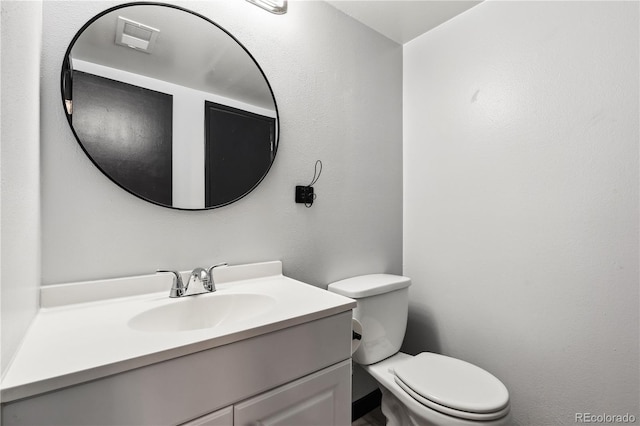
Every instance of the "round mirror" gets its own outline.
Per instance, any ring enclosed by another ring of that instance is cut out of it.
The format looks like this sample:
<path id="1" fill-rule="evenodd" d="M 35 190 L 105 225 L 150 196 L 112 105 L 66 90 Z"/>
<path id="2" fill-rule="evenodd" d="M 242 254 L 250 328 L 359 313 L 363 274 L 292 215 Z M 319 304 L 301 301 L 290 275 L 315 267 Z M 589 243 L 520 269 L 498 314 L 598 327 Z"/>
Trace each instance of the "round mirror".
<path id="1" fill-rule="evenodd" d="M 203 16 L 176 6 L 161 4 L 126 4 L 109 9 L 90 20 L 76 35 L 68 48 L 63 62 L 61 82 L 63 106 L 73 132 L 85 153 L 102 172 L 122 188 L 147 201 L 166 207 L 194 210 L 221 207 L 242 198 L 260 183 L 272 165 L 278 146 L 278 112 L 272 90 L 263 72 L 251 54 L 228 32 Z"/>

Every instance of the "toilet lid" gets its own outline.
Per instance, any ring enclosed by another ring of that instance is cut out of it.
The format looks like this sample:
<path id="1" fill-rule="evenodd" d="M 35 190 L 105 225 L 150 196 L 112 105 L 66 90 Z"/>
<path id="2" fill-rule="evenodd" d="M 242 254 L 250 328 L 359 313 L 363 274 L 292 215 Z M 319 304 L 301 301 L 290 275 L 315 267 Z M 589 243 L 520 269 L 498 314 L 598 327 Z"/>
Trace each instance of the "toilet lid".
<path id="1" fill-rule="evenodd" d="M 467 362 L 457 359 L 437 354 L 424 352 L 396 366 L 394 370 L 398 384 L 406 390 L 419 401 L 425 400 L 450 409 L 471 414 L 491 414 L 501 415 L 508 411 L 509 398 L 508 391 L 502 382 L 483 369 Z"/>

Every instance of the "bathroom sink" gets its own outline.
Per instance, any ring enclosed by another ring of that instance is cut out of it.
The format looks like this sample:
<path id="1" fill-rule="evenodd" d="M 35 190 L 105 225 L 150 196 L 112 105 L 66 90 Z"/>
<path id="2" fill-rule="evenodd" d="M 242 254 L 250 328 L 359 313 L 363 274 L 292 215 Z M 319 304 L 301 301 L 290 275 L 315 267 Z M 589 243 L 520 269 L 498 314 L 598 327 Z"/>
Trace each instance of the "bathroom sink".
<path id="1" fill-rule="evenodd" d="M 304 362 L 320 362 L 313 371 L 332 363 L 318 354 L 343 353 L 334 362 L 349 356 L 349 351 L 342 352 L 342 338 L 318 342 L 322 333 L 331 333 L 338 323 L 351 322 L 351 309 L 356 308 L 356 301 L 282 275 L 281 261 L 215 268 L 216 292 L 171 298 L 172 277 L 167 274 L 152 274 L 104 280 L 45 286 L 41 289 L 40 301 L 41 307 L 0 385 L 0 397 L 3 407 L 47 395 L 55 399 L 58 391 L 76 389 L 83 394 L 87 388 L 74 386 L 103 379 L 112 384 L 120 383 L 116 397 L 134 388 L 120 380 L 120 373 L 131 372 L 136 376 L 135 383 L 147 383 L 150 369 L 159 368 L 170 381 L 178 375 L 165 374 L 164 363 L 193 355 L 199 363 L 204 362 L 201 354 L 214 352 L 221 361 L 219 370 L 205 369 L 215 376 L 228 379 L 220 389 L 223 395 L 231 394 L 234 374 L 226 369 L 230 364 L 245 372 L 245 364 L 257 368 L 267 358 L 275 365 L 275 348 L 259 342 L 278 342 L 293 350 L 322 347 Z M 266 375 L 279 381 L 266 387 L 264 374 L 254 374 L 261 389 L 274 388 L 286 373 L 292 378 L 302 371 L 299 360 L 284 359 L 285 363 L 273 374 Z M 190 386 L 199 376 L 201 370 L 186 369 L 179 379 Z M 237 360 L 228 358 L 235 349 L 246 351 L 250 347 L 255 347 Z M 182 424 L 169 418 L 166 410 L 156 413 L 165 423 Z M 60 424 L 97 424 L 105 421 L 60 422 Z M 79 410 L 78 415 L 90 412 L 101 415 L 101 410 Z M 126 423 L 152 423 L 146 417 Z M 213 406 L 206 402 L 198 413 L 204 413 Z M 302 332 L 300 327 L 311 327 L 314 332 Z M 27 421 L 22 424 L 39 424 L 47 421 Z M 254 356 L 261 363 L 252 365 Z M 191 271 L 181 271 L 186 278 Z M 179 406 L 193 407 L 189 402 Z M 215 380 L 205 380 L 217 386 Z M 75 404 L 75 396 L 68 401 Z"/>
<path id="2" fill-rule="evenodd" d="M 152 332 L 175 332 L 205 329 L 253 318 L 269 311 L 275 306 L 276 300 L 268 295 L 239 293 L 227 294 L 214 293 L 173 299 L 163 305 L 151 308 L 135 316 L 128 322 L 128 326 L 134 330 Z"/>

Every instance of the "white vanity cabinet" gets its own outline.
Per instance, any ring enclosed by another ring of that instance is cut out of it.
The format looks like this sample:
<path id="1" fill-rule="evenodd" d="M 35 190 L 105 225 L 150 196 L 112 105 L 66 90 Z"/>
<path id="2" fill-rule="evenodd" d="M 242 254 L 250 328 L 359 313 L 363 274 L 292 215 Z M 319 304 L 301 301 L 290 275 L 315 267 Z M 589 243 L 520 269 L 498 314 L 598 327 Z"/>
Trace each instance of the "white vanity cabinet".
<path id="1" fill-rule="evenodd" d="M 154 425 L 232 425 L 230 418 L 237 425 L 261 424 L 268 425 L 350 425 L 351 384 L 350 361 L 352 312 L 345 312 L 214 348 L 69 387 L 2 404 L 2 426 L 21 425 Z"/>
<path id="2" fill-rule="evenodd" d="M 281 261 L 217 268 L 215 293 L 174 299 L 154 289 L 170 289 L 171 281 L 166 274 L 54 286 L 41 289 L 43 308 L 39 311 L 0 385 L 1 413 L 0 425 L 123 426 L 145 426 L 179 425 L 198 426 L 265 425 L 320 426 L 350 425 L 352 309 L 357 306 L 356 301 L 283 276 Z M 153 327 L 139 327 L 140 316 L 152 320 Z"/>

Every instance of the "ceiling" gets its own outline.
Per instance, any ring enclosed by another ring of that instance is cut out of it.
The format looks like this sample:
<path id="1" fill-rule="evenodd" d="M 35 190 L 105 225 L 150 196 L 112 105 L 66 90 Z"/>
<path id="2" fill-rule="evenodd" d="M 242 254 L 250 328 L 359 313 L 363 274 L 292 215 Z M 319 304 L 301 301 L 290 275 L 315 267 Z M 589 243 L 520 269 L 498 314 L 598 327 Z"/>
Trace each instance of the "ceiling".
<path id="1" fill-rule="evenodd" d="M 87 27 L 74 44 L 71 54 L 76 69 L 83 71 L 83 64 L 94 64 L 125 71 L 234 99 L 269 110 L 273 110 L 273 98 L 263 76 L 251 57 L 229 36 L 208 21 L 172 8 L 144 4 L 120 8 L 102 16 Z M 334 7 L 400 44 L 405 43 L 480 3 L 480 1 L 456 0 L 326 0 Z M 152 53 L 143 53 L 114 43 L 117 18 L 121 15 L 126 18 L 160 30 L 158 41 Z M 202 46 L 215 46 L 215 49 L 201 50 Z M 85 72 L 96 72 L 84 68 Z"/>
<path id="2" fill-rule="evenodd" d="M 450 0 L 325 0 L 331 5 L 378 32 L 400 44 L 404 44 L 482 2 L 480 1 Z"/>

